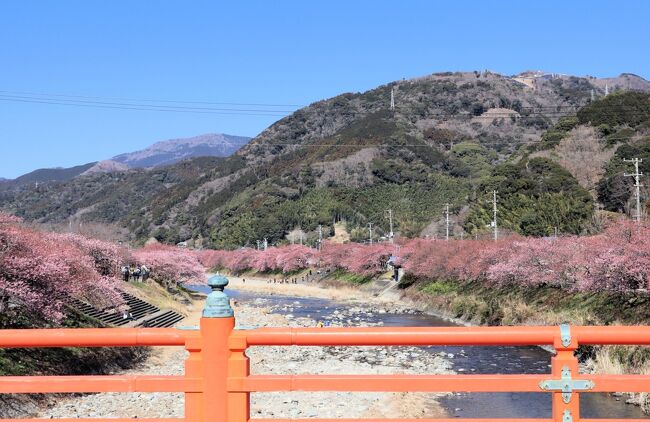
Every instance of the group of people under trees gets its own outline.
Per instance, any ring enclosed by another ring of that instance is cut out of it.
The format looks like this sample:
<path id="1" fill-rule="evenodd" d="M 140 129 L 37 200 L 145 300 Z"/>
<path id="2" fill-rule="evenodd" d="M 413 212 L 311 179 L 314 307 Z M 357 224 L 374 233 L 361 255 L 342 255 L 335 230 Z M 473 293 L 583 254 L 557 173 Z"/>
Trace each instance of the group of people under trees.
<path id="1" fill-rule="evenodd" d="M 271 278 L 273 279 L 268 279 L 267 283 L 269 284 L 273 283 L 274 284 L 298 284 L 298 278 L 279 278 L 281 279 Z M 305 277 L 301 277 L 301 282 L 305 282 Z"/>
<path id="2" fill-rule="evenodd" d="M 150 274 L 150 270 L 147 266 L 143 265 L 132 265 L 128 266 L 122 266 L 121 271 L 124 282 L 135 281 L 139 281 L 146 282 Z"/>
<path id="3" fill-rule="evenodd" d="M 310 268 L 307 275 L 300 277 L 300 279 L 297 277 L 292 278 L 286 277 L 279 278 L 279 279 L 275 278 L 271 278 L 267 280 L 267 284 L 298 284 L 298 281 L 303 282 L 309 281 L 312 276 L 312 271 Z M 320 275 L 320 270 L 318 272 Z M 245 284 L 245 278 L 244 281 Z"/>

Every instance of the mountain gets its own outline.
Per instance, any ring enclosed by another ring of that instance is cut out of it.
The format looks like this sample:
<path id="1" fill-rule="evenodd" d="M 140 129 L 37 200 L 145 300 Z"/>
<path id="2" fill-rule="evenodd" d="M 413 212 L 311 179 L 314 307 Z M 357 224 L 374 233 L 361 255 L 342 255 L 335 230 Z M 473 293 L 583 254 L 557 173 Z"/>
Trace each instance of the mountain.
<path id="1" fill-rule="evenodd" d="M 104 160 L 96 163 L 81 174 L 83 175 L 87 175 L 95 173 L 102 173 L 115 172 L 126 171 L 130 168 L 128 165 L 111 160 Z"/>
<path id="2" fill-rule="evenodd" d="M 34 183 L 43 183 L 57 181 L 66 181 L 81 175 L 99 173 L 125 171 L 134 168 L 148 168 L 169 165 L 188 158 L 207 156 L 226 157 L 231 155 L 248 142 L 252 138 L 222 134 L 205 134 L 196 137 L 175 139 L 158 142 L 142 150 L 134 152 L 121 154 L 110 159 L 67 168 L 48 168 L 35 170 L 12 180 L 0 178 L 0 182 L 6 187 Z"/>
<path id="3" fill-rule="evenodd" d="M 175 139 L 158 142 L 145 149 L 134 152 L 117 155 L 110 160 L 114 162 L 124 164 L 130 168 L 137 168 L 154 167 L 171 164 L 187 158 L 206 156 L 226 157 L 231 155 L 248 142 L 251 138 L 224 134 L 205 134 L 198 136 L 189 138 Z"/>
<path id="4" fill-rule="evenodd" d="M 38 169 L 13 179 L 2 179 L 0 182 L 16 186 L 28 184 L 52 182 L 64 181 L 69 180 L 85 172 L 97 163 L 93 162 L 77 166 L 66 168 L 48 168 Z"/>
<path id="5" fill-rule="evenodd" d="M 209 247 L 239 247 L 266 238 L 273 243 L 284 241 L 286 234 L 300 226 L 310 243 L 317 237 L 317 226 L 322 225 L 325 237 L 334 234 L 333 222 L 344 221 L 352 241 L 368 238 L 367 223 L 373 223 L 373 232 L 380 236 L 388 231 L 387 209 L 393 210 L 395 230 L 403 236 L 440 235 L 444 230 L 444 206 L 449 202 L 455 234 L 488 235 L 491 212 L 488 192 L 499 190 L 500 229 L 528 235 L 547 236 L 554 232 L 579 234 L 594 229 L 595 206 L 605 200 L 600 187 L 608 173 L 617 151 L 628 146 L 640 154 L 650 127 L 650 110 L 645 110 L 650 84 L 641 78 L 622 75 L 620 80 L 634 80 L 635 91 L 603 84 L 601 79 L 534 72 L 511 76 L 488 72 L 449 72 L 392 82 L 362 93 L 346 93 L 309 105 L 271 125 L 230 157 L 195 158 L 152 169 L 133 169 L 128 172 L 87 174 L 69 181 L 0 192 L 2 207 L 29 220 L 56 223 L 72 218 L 128 228 L 131 240 L 142 241 L 152 236 L 166 242 L 194 239 Z M 629 199 L 629 177 L 614 184 L 614 195 Z M 391 91 L 396 103 L 390 108 Z"/>

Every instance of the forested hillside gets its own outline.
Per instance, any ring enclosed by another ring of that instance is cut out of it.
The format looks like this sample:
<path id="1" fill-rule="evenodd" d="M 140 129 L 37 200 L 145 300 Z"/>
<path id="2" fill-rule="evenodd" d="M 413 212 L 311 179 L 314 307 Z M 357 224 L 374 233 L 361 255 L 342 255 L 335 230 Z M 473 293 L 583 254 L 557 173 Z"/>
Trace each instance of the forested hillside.
<path id="1" fill-rule="evenodd" d="M 275 123 L 230 158 L 196 158 L 158 169 L 89 175 L 66 182 L 0 191 L 3 208 L 27 219 L 43 222 L 90 221 L 128 228 L 132 241 L 143 241 L 151 235 L 167 243 L 199 239 L 203 247 L 236 248 L 266 238 L 272 243 L 284 241 L 287 232 L 300 228 L 308 242 L 315 240 L 317 225 L 323 225 L 325 237 L 333 233 L 333 222 L 344 220 L 353 240 L 368 239 L 367 223 L 374 223 L 374 236 L 381 236 L 388 231 L 387 209 L 393 209 L 395 228 L 402 236 L 441 235 L 444 204 L 450 203 L 455 236 L 489 233 L 491 190 L 499 190 L 501 227 L 527 235 L 543 236 L 558 232 L 576 234 L 591 230 L 596 200 L 602 202 L 608 210 L 625 209 L 629 199 L 629 177 L 618 181 L 619 159 L 630 153 L 643 153 L 648 116 L 648 95 L 636 92 L 605 95 L 600 79 L 564 77 L 537 77 L 529 81 L 486 72 L 436 74 L 417 79 L 397 81 L 362 93 L 348 93 L 312 104 Z M 650 84 L 637 76 L 620 76 L 621 89 L 634 81 L 636 88 L 650 90 Z M 616 78 L 608 79 L 610 91 L 617 89 Z M 580 161 L 586 150 L 591 151 L 590 161 Z M 395 109 L 390 108 L 391 90 L 395 99 Z M 608 110 L 620 110 L 614 117 Z"/>

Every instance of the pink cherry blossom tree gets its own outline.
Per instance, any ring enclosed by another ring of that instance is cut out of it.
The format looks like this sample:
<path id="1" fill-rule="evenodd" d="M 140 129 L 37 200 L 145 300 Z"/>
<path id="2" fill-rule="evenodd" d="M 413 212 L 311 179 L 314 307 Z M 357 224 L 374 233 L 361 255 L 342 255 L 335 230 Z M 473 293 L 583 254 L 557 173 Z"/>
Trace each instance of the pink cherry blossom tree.
<path id="1" fill-rule="evenodd" d="M 115 276 L 119 259 L 123 252 L 113 245 L 77 236 L 55 234 L 24 227 L 16 217 L 0 214 L 0 315 L 6 318 L 2 323 L 11 325 L 19 312 L 24 312 L 58 323 L 65 315 L 65 303 L 72 297 L 87 301 L 99 307 L 119 306 L 123 301 L 119 292 L 120 281 Z"/>
<path id="2" fill-rule="evenodd" d="M 198 254 L 193 251 L 173 246 L 158 244 L 147 245 L 132 252 L 133 260 L 139 265 L 144 265 L 149 269 L 151 278 L 162 285 L 171 286 L 187 283 L 192 284 L 203 284 L 206 280 L 205 269 L 200 260 Z"/>

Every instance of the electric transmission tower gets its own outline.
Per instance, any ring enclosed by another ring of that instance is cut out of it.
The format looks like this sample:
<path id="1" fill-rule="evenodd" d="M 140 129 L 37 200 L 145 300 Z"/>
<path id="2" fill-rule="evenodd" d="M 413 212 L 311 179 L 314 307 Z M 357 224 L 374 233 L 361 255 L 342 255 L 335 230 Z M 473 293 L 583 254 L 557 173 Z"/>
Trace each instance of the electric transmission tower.
<path id="1" fill-rule="evenodd" d="M 368 224 L 369 234 L 369 244 L 371 245 L 373 244 L 372 231 L 372 223 L 369 222 Z"/>
<path id="2" fill-rule="evenodd" d="M 636 196 L 636 213 L 635 218 L 638 224 L 641 220 L 641 215 L 640 192 L 640 187 L 642 186 L 640 183 L 640 178 L 643 174 L 639 172 L 639 164 L 643 160 L 638 158 L 631 159 L 625 159 L 622 161 L 634 163 L 635 168 L 635 172 L 630 174 L 624 173 L 624 177 L 634 177 L 635 181 L 634 185 L 636 190 L 635 194 Z"/>
<path id="3" fill-rule="evenodd" d="M 390 110 L 394 110 L 395 109 L 394 92 L 394 88 L 391 88 L 391 93 L 390 106 Z"/>

